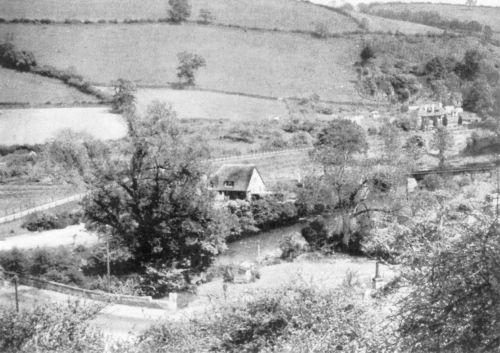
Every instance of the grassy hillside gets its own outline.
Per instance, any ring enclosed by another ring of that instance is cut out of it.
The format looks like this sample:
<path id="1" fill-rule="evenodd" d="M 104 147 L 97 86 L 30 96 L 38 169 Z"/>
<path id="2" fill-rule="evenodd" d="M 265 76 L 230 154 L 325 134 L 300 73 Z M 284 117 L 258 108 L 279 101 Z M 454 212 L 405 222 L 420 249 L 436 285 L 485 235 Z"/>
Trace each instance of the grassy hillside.
<path id="1" fill-rule="evenodd" d="M 386 32 L 390 31 L 394 33 L 399 32 L 410 35 L 415 34 L 440 33 L 444 31 L 434 27 L 414 23 L 383 18 L 367 14 L 356 12 L 352 12 L 352 15 L 360 21 L 366 18 L 368 25 L 368 29 L 370 32 L 379 31 Z"/>
<path id="2" fill-rule="evenodd" d="M 352 38 L 338 38 L 326 40 L 314 39 L 307 35 L 266 32 L 246 32 L 242 30 L 190 25 L 139 25 L 66 26 L 0 25 L 0 38 L 9 32 L 14 34 L 16 46 L 33 51 L 39 63 L 52 65 L 61 68 L 74 67 L 77 72 L 94 81 L 106 84 L 117 78 L 127 78 L 142 84 L 155 84 L 160 85 L 176 80 L 177 52 L 186 51 L 200 54 L 207 60 L 207 67 L 200 70 L 197 76 L 197 82 L 200 87 L 275 96 L 307 96 L 315 92 L 325 99 L 330 99 L 351 101 L 357 97 L 352 82 L 356 77 L 352 65 L 357 59 L 361 49 L 359 40 Z"/>
<path id="3" fill-rule="evenodd" d="M 98 101 L 93 97 L 84 94 L 73 88 L 69 87 L 58 81 L 41 77 L 27 73 L 21 73 L 11 70 L 0 68 L 0 103 L 15 103 L 44 104 L 48 103 L 55 104 L 76 104 L 84 102 L 95 103 Z"/>
<path id="4" fill-rule="evenodd" d="M 374 10 L 383 9 L 399 12 L 406 10 L 414 12 L 421 11 L 431 11 L 439 13 L 440 16 L 446 19 L 451 20 L 456 19 L 462 21 L 476 21 L 483 25 L 490 25 L 494 31 L 500 31 L 500 7 L 487 7 L 477 6 L 472 8 L 464 5 L 438 4 L 418 3 L 411 3 L 407 4 L 399 3 L 392 3 L 390 4 L 379 4 L 373 7 Z"/>
<path id="5" fill-rule="evenodd" d="M 216 93 L 211 92 L 184 90 L 162 89 L 139 89 L 136 95 L 139 111 L 144 112 L 149 104 L 155 100 L 169 102 L 178 114 L 180 118 L 188 118 L 221 119 L 233 121 L 251 121 L 266 120 L 270 118 L 278 116 L 282 117 L 287 115 L 286 108 L 284 102 Z"/>
<path id="6" fill-rule="evenodd" d="M 209 9 L 215 17 L 215 22 L 245 26 L 272 29 L 276 28 L 287 30 L 314 30 L 314 23 L 319 22 L 325 23 L 330 31 L 335 32 L 351 31 L 357 29 L 357 25 L 348 17 L 307 3 L 293 0 L 192 0 L 192 13 L 191 20 L 196 20 L 200 9 Z M 66 19 L 95 20 L 103 19 L 110 20 L 123 20 L 129 18 L 143 18 L 158 19 L 167 17 L 168 0 L 34 0 L 0 0 L 1 16 L 6 19 L 21 18 L 29 18 L 38 19 L 47 18 L 61 21 Z"/>

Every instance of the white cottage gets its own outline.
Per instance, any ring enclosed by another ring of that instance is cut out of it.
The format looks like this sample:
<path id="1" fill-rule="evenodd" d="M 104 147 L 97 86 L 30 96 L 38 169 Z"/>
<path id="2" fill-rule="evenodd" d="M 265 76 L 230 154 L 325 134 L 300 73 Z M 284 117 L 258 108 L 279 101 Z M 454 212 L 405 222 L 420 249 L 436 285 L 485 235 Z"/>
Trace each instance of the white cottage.
<path id="1" fill-rule="evenodd" d="M 248 200 L 258 198 L 266 194 L 266 186 L 259 172 L 255 166 L 251 165 L 222 165 L 210 179 L 209 186 L 210 189 L 218 193 L 217 199 L 222 200 L 228 199 L 233 200 L 237 199 Z"/>

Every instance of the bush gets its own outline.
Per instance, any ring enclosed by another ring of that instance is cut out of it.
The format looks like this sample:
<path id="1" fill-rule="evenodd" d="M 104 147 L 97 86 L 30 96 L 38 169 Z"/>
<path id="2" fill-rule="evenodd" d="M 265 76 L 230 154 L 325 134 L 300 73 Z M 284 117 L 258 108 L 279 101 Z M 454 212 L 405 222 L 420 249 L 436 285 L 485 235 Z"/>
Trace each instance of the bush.
<path id="1" fill-rule="evenodd" d="M 111 248 L 109 252 L 110 268 L 111 275 L 125 275 L 138 270 L 138 265 L 130 253 L 126 248 L 118 247 L 116 248 Z M 100 245 L 89 249 L 85 263 L 82 267 L 83 273 L 87 276 L 101 276 L 107 274 L 107 251 L 105 246 Z"/>
<path id="2" fill-rule="evenodd" d="M 267 352 L 309 352 L 314 345 L 316 352 L 334 352 L 338 351 L 353 352 L 377 352 L 376 341 L 383 338 L 378 336 L 378 326 L 368 314 L 367 309 L 358 298 L 360 297 L 355 288 L 344 288 L 333 291 L 321 290 L 299 283 L 257 294 L 244 302 L 216 307 L 213 313 L 206 317 L 185 323 L 157 323 L 141 335 L 133 350 L 126 353 L 149 353 L 158 352 L 158 346 L 164 352 L 239 352 L 244 353 Z"/>
<path id="3" fill-rule="evenodd" d="M 61 229 L 65 228 L 70 225 L 75 225 L 80 223 L 82 215 L 83 214 L 79 211 L 75 212 L 63 212 L 55 214 L 41 213 L 37 213 L 30 215 L 26 221 L 22 223 L 21 227 L 33 232 L 38 231 L 43 231 L 57 229 Z"/>
<path id="4" fill-rule="evenodd" d="M 37 306 L 30 310 L 24 310 L 18 313 L 12 308 L 0 307 L 0 351 L 8 353 L 24 353 L 37 352 L 41 353 L 58 352 L 81 352 L 96 353 L 105 351 L 106 342 L 102 333 L 97 328 L 91 328 L 89 323 L 103 307 L 99 304 L 84 305 L 77 302 L 65 304 Z"/>
<path id="5" fill-rule="evenodd" d="M 312 249 L 319 249 L 330 243 L 330 236 L 326 221 L 323 217 L 319 216 L 307 223 L 309 224 L 301 230 L 302 235 Z"/>
<path id="6" fill-rule="evenodd" d="M 293 147 L 307 147 L 312 146 L 313 142 L 313 138 L 312 137 L 308 132 L 304 131 L 300 131 L 293 134 L 289 142 L 290 146 Z"/>
<path id="7" fill-rule="evenodd" d="M 375 52 L 371 46 L 370 45 L 366 45 L 361 52 L 360 55 L 362 62 L 366 62 L 371 59 L 374 58 L 375 58 Z"/>
<path id="8" fill-rule="evenodd" d="M 4 251 L 0 252 L 0 265 L 5 271 L 14 272 L 20 275 L 28 274 L 31 266 L 30 260 L 25 251 L 20 250 L 16 248 L 10 249 L 12 250 Z"/>
<path id="9" fill-rule="evenodd" d="M 442 177 L 436 174 L 429 174 L 424 177 L 421 183 L 421 185 L 430 191 L 433 191 L 444 188 L 444 181 Z"/>
<path id="10" fill-rule="evenodd" d="M 329 33 L 327 25 L 324 23 L 316 23 L 314 29 L 312 33 L 313 36 L 320 39 L 324 39 L 329 37 L 330 33 Z"/>
<path id="11" fill-rule="evenodd" d="M 176 292 L 191 291 L 191 292 L 195 291 L 196 287 L 188 282 L 188 276 L 184 269 L 156 269 L 151 267 L 147 267 L 145 272 L 141 276 L 138 288 L 138 293 L 141 295 L 151 296 L 154 298 L 160 298 L 164 297 L 170 293 Z"/>
<path id="12" fill-rule="evenodd" d="M 7 271 L 14 272 L 20 275 L 29 275 L 56 282 L 66 284 L 82 285 L 85 281 L 83 274 L 80 270 L 79 265 L 80 260 L 66 248 L 60 247 L 55 249 L 49 248 L 38 248 L 31 250 L 22 250 L 14 249 L 0 253 L 0 265 Z"/>
<path id="13" fill-rule="evenodd" d="M 288 260 L 292 260 L 304 252 L 308 251 L 308 247 L 304 239 L 299 239 L 301 238 L 300 234 L 296 234 L 292 233 L 293 234 L 288 234 L 282 237 L 280 241 L 279 246 L 281 250 L 281 259 Z"/>
<path id="14" fill-rule="evenodd" d="M 251 209 L 256 226 L 262 230 L 289 225 L 295 223 L 298 219 L 298 212 L 296 206 L 291 202 L 281 202 L 271 198 L 265 198 L 251 202 Z"/>
<path id="15" fill-rule="evenodd" d="M 9 42 L 5 42 L 7 43 L 0 44 L 0 66 L 20 71 L 29 71 L 37 65 L 33 52 L 17 50 L 13 44 Z"/>

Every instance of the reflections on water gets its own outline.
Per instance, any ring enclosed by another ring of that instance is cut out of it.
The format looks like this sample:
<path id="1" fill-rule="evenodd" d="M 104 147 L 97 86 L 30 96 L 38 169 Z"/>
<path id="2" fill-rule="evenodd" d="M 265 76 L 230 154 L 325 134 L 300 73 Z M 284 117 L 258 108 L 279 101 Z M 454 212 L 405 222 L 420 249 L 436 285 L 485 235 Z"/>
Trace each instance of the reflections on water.
<path id="1" fill-rule="evenodd" d="M 260 244 L 260 254 L 263 256 L 268 253 L 279 248 L 279 243 L 283 236 L 296 232 L 300 232 L 303 226 L 302 224 L 297 224 L 295 225 L 289 226 L 276 229 L 260 233 L 256 235 L 228 244 L 228 250 L 217 259 L 217 264 L 239 264 L 246 261 L 256 261 L 258 254 L 258 248 Z"/>

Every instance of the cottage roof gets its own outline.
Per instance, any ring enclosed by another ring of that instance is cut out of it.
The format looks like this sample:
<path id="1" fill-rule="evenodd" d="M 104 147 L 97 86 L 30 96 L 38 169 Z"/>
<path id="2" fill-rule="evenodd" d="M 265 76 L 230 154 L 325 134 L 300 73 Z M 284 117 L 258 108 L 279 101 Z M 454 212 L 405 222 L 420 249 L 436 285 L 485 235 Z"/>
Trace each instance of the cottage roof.
<path id="1" fill-rule="evenodd" d="M 254 171 L 258 171 L 254 165 L 240 165 L 225 165 L 221 166 L 211 178 L 210 183 L 212 188 L 219 191 L 242 191 L 246 192 L 248 189 L 250 181 Z M 227 185 L 226 181 L 227 182 L 232 182 L 234 185 Z"/>

